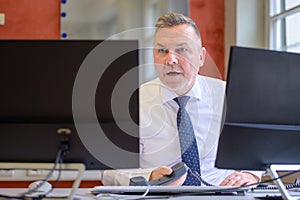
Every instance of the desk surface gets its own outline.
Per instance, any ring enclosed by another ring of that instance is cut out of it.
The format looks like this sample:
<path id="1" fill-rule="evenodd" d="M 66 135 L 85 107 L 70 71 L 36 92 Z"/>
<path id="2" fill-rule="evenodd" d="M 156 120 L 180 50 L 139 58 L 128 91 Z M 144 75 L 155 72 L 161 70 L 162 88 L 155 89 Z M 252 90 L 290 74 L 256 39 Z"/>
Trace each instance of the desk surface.
<path id="1" fill-rule="evenodd" d="M 216 195 L 208 196 L 210 195 L 203 195 L 197 196 L 197 199 L 214 200 L 218 200 L 222 199 L 227 200 L 252 200 L 256 199 L 257 200 L 252 194 L 246 194 L 245 196 L 231 195 L 225 195 L 220 196 Z M 22 193 L 27 191 L 27 189 L 21 188 L 23 189 L 17 188 L 0 188 L 0 195 L 16 196 L 21 194 Z M 86 200 L 96 199 L 95 196 L 90 193 L 90 189 L 80 189 L 82 188 L 78 189 L 76 197 L 79 199 Z M 51 196 L 59 197 L 63 197 L 68 195 L 70 191 L 70 189 L 62 188 L 58 189 L 54 189 L 52 193 L 51 192 Z M 194 200 L 196 196 L 188 196 L 184 195 L 186 196 L 181 196 L 167 197 L 166 195 L 166 199 L 183 200 Z M 152 197 L 154 196 L 148 196 L 153 198 L 150 199 L 156 199 Z M 106 196 L 105 200 L 106 199 L 110 199 Z M 112 199 L 116 199 L 112 197 L 111 199 Z"/>

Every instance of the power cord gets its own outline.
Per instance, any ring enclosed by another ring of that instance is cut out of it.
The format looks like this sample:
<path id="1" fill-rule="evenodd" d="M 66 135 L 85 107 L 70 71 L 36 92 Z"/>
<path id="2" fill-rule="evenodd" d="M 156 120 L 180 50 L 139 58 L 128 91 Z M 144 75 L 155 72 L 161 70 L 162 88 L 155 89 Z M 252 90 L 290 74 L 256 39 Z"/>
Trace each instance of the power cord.
<path id="1" fill-rule="evenodd" d="M 56 169 L 58 164 L 60 164 L 58 176 L 56 180 L 55 185 L 52 189 L 45 194 L 36 196 L 31 198 L 37 199 L 41 199 L 43 198 L 51 192 L 58 184 L 61 176 L 63 159 L 65 155 L 69 152 L 69 142 L 67 141 L 62 141 L 59 148 L 58 152 L 56 156 L 55 162 L 53 167 L 44 179 L 42 180 L 41 184 L 37 185 L 38 186 L 29 191 L 21 194 L 20 196 L 16 196 L 0 195 L 1 198 L 12 199 L 27 199 L 29 195 L 35 192 L 44 185 L 44 183 L 48 181 Z"/>
<path id="2" fill-rule="evenodd" d="M 222 189 L 222 188 L 216 190 L 219 190 L 215 192 L 229 191 L 233 191 L 231 190 L 235 189 L 237 190 L 245 188 L 249 188 L 252 186 L 257 186 L 260 184 L 262 184 L 275 181 L 276 180 L 289 176 L 294 174 L 300 172 L 300 170 L 295 170 L 297 171 L 292 171 L 276 178 L 272 179 L 270 179 L 263 181 L 255 183 L 242 186 L 233 187 L 227 188 Z M 201 175 L 194 171 L 193 171 L 189 168 L 188 167 L 189 172 L 195 177 L 199 180 L 198 181 L 202 183 L 206 186 L 217 186 L 210 183 L 209 183 L 202 178 Z M 288 189 L 292 189 L 295 188 L 300 187 L 300 179 L 293 184 L 289 184 L 285 186 L 287 190 Z M 276 189 L 278 188 L 275 186 L 270 186 L 272 187 L 267 187 L 271 189 L 273 188 Z M 258 187 L 252 187 L 251 190 L 253 190 Z"/>
<path id="3" fill-rule="evenodd" d="M 270 179 L 268 179 L 264 181 L 259 182 L 259 183 L 256 185 L 261 184 L 272 182 L 279 179 L 290 176 L 296 173 L 300 172 L 300 168 L 299 170 L 292 171 L 283 175 L 280 176 L 276 178 Z M 287 189 L 292 189 L 290 188 L 298 187 L 300 186 L 300 182 L 298 182 L 300 181 L 296 182 L 293 184 L 286 185 L 287 187 Z"/>
<path id="4" fill-rule="evenodd" d="M 40 188 L 44 185 L 43 184 L 49 180 L 56 169 L 58 164 L 60 164 L 59 173 L 59 175 L 56 181 L 57 182 L 58 182 L 61 175 L 60 175 L 62 170 L 61 165 L 63 161 L 64 156 L 69 152 L 69 142 L 65 140 L 65 137 L 63 141 L 61 141 L 60 145 L 56 158 L 55 163 L 52 169 L 51 170 L 43 180 L 42 184 L 41 184 L 25 193 L 22 194 L 25 195 L 31 194 L 35 192 Z M 44 197 L 51 192 L 54 188 L 53 186 L 52 189 L 45 194 L 39 196 Z M 58 183 L 54 186 L 56 187 L 56 186 Z"/>
<path id="5" fill-rule="evenodd" d="M 56 179 L 54 183 L 52 188 L 48 192 L 43 195 L 43 197 L 45 197 L 50 193 L 54 190 L 53 189 L 57 187 L 60 181 L 61 176 L 62 172 L 62 169 L 63 159 L 65 155 L 66 154 L 70 151 L 67 149 L 68 150 L 63 150 L 61 155 L 59 159 L 59 165 L 58 174 Z"/>

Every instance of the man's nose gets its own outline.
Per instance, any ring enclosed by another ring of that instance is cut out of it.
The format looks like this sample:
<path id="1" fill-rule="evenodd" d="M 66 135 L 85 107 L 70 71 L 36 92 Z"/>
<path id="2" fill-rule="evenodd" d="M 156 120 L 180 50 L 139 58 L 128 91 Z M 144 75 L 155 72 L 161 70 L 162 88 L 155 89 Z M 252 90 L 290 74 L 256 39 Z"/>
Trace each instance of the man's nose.
<path id="1" fill-rule="evenodd" d="M 166 63 L 167 65 L 171 65 L 178 64 L 178 55 L 173 51 L 169 51 L 166 58 Z"/>

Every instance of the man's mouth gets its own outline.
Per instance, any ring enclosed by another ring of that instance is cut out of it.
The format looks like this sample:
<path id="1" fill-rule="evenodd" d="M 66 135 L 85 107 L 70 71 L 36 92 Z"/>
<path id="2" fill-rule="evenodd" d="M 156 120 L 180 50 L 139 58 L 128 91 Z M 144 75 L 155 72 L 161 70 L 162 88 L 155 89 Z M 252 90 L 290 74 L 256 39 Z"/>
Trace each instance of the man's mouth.
<path id="1" fill-rule="evenodd" d="M 172 76 L 179 75 L 182 73 L 178 72 L 169 72 L 165 74 Z"/>

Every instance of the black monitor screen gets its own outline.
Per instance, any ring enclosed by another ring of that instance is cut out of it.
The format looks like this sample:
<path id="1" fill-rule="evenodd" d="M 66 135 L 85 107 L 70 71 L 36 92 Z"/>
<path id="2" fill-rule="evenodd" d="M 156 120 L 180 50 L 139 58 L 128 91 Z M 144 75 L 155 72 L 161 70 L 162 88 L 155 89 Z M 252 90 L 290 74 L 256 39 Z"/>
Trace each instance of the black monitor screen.
<path id="1" fill-rule="evenodd" d="M 139 155 L 138 126 L 133 126 L 129 134 L 118 126 L 122 123 L 133 122 L 138 125 L 138 71 L 133 69 L 137 69 L 138 63 L 138 42 L 133 40 L 117 40 L 113 41 L 93 40 L 0 40 L 0 90 L 1 94 L 0 103 L 0 124 L 1 144 L 0 162 L 54 162 L 57 151 L 61 140 L 69 140 L 70 148 L 64 159 L 66 163 L 84 163 L 88 169 L 126 168 L 139 167 Z M 125 107 L 129 115 L 125 115 L 120 111 L 121 117 L 112 108 L 112 98 L 114 93 L 120 93 L 114 88 L 127 72 L 132 72 L 128 82 L 137 89 L 133 92 L 125 89 L 124 94 L 129 93 L 130 97 Z M 95 113 L 83 112 L 74 114 L 78 106 L 94 108 Z M 128 152 L 128 157 L 115 153 L 115 150 L 107 148 L 107 141 L 111 142 L 115 148 L 123 152 Z M 91 71 L 89 76 L 77 81 L 82 75 L 78 71 L 90 70 L 96 70 L 98 74 Z M 66 138 L 57 133 L 62 130 L 72 131 L 70 135 Z M 95 147 L 90 147 L 86 141 L 94 140 L 96 133 L 97 139 Z M 112 164 L 104 159 L 100 160 L 102 155 L 118 161 Z M 88 127 L 86 132 L 79 130 L 75 122 Z M 97 134 L 92 127 L 99 126 L 105 135 Z M 89 82 L 93 79 L 94 83 L 93 87 L 89 87 Z M 118 55 L 120 48 L 124 53 Z M 122 118 L 121 123 L 115 120 L 120 118 Z M 92 116 L 96 116 L 96 124 Z M 92 94 L 90 98 L 86 94 Z"/>
<path id="2" fill-rule="evenodd" d="M 300 71 L 300 54 L 262 49 L 239 47 L 232 47 L 231 50 L 226 90 L 226 102 L 224 111 L 225 121 L 220 138 L 216 166 L 220 168 L 245 169 L 264 169 L 271 164 L 300 164 L 300 147 L 299 143 L 300 139 L 300 81 L 299 77 Z"/>

